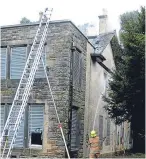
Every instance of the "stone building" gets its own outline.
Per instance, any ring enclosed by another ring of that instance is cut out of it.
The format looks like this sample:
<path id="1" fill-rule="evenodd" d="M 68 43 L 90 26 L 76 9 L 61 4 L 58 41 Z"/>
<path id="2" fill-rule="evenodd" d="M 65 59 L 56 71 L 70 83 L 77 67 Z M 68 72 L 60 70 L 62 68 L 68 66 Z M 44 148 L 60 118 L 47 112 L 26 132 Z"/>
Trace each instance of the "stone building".
<path id="1" fill-rule="evenodd" d="M 108 70 L 113 68 L 114 66 L 113 54 L 110 42 L 115 35 L 115 32 L 107 32 L 106 27 L 106 16 L 100 16 L 100 34 L 92 37 L 86 37 L 70 20 L 60 21 L 52 21 L 50 24 L 49 30 L 43 53 L 43 58 L 47 71 L 48 78 L 49 78 L 53 94 L 65 136 L 71 156 L 76 158 L 83 157 L 88 157 L 89 150 L 87 145 L 86 138 L 92 129 L 96 108 L 99 100 L 99 107 L 95 123 L 95 129 L 98 130 L 99 135 L 102 145 L 102 153 L 114 152 L 117 149 L 112 145 L 120 140 L 120 137 L 115 138 L 111 137 L 111 132 L 117 133 L 114 137 L 123 131 L 123 127 L 116 127 L 108 117 L 103 108 L 104 102 L 100 99 L 100 94 L 105 88 L 106 93 L 106 80 L 109 74 Z M 40 63 L 33 87 L 21 126 L 18 133 L 14 148 L 13 155 L 20 153 L 20 155 L 31 156 L 65 157 L 66 154 L 64 145 L 60 131 L 58 127 L 58 123 L 57 118 L 50 93 L 41 62 Z M 25 64 L 28 55 L 35 35 L 38 27 L 38 23 L 31 23 L 31 24 L 7 26 L 1 27 L 1 108 L 1 130 L 2 131 L 15 95 Z M 104 60 L 103 63 L 97 62 L 96 58 L 98 54 L 98 59 Z M 106 140 L 102 144 L 102 140 L 106 135 Z"/>
<path id="2" fill-rule="evenodd" d="M 86 70 L 87 42 L 92 48 L 93 46 L 88 40 L 77 28 L 72 22 L 67 20 L 65 21 L 52 21 L 50 24 L 49 31 L 42 56 L 46 67 L 55 101 L 66 139 L 69 149 L 73 157 L 82 157 L 83 147 L 84 121 L 85 96 Z M 35 155 L 39 154 L 39 156 L 44 155 L 51 157 L 65 157 L 65 149 L 60 130 L 58 127 L 58 123 L 49 89 L 45 76 L 41 61 L 35 77 L 35 80 L 29 101 L 25 112 L 24 119 L 18 132 L 18 133 L 14 148 L 17 152 L 17 148 L 22 155 L 30 155 L 30 151 L 27 150 L 31 148 L 31 154 Z M 32 24 L 5 26 L 1 27 L 1 108 L 1 132 L 5 123 L 20 79 L 24 68 L 27 57 L 30 51 L 31 46 L 38 27 L 38 23 L 32 23 Z"/>
<path id="3" fill-rule="evenodd" d="M 112 69 L 115 69 L 115 65 L 113 55 L 114 48 L 111 44 L 114 38 L 116 38 L 116 32 L 114 31 L 110 31 L 109 33 L 108 22 L 108 18 L 106 14 L 102 14 L 104 15 L 99 16 L 99 35 L 91 36 L 88 37 L 89 41 L 94 45 L 95 49 L 90 45 L 87 45 L 86 70 L 86 90 L 85 107 L 85 111 L 84 128 L 84 157 L 87 157 L 89 153 L 89 147 L 86 142 L 87 138 L 94 127 L 94 129 L 97 133 L 99 136 L 100 142 L 101 154 L 106 154 L 110 153 L 110 154 L 117 151 L 121 151 L 124 149 L 122 148 L 128 149 L 131 147 L 130 134 L 130 124 L 125 122 L 119 126 L 115 125 L 113 121 L 109 118 L 107 113 L 104 108 L 105 104 L 103 100 L 102 96 L 107 94 L 108 80 L 110 77 L 110 71 L 112 71 Z"/>

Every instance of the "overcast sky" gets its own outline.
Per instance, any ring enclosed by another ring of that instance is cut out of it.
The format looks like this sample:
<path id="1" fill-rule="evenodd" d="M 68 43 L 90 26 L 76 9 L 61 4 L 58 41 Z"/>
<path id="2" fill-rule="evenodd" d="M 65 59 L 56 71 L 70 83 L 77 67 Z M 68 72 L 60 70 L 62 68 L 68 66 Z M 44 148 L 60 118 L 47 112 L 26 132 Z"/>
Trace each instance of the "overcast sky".
<path id="1" fill-rule="evenodd" d="M 106 8 L 108 12 L 109 21 L 112 28 L 113 29 L 119 29 L 119 15 L 125 12 L 139 9 L 141 5 L 145 6 L 145 0 L 2 0 L 0 6 L 0 26 L 7 25 L 19 24 L 20 21 L 22 17 L 26 17 L 32 21 L 37 21 L 39 17 L 39 12 L 45 10 L 43 9 L 47 7 L 51 7 L 54 9 L 53 14 L 51 19 L 54 20 L 68 19 L 72 21 L 77 25 L 83 24 L 86 23 L 93 23 L 94 25 L 98 25 L 98 16 L 101 15 L 103 7 L 104 8 Z"/>

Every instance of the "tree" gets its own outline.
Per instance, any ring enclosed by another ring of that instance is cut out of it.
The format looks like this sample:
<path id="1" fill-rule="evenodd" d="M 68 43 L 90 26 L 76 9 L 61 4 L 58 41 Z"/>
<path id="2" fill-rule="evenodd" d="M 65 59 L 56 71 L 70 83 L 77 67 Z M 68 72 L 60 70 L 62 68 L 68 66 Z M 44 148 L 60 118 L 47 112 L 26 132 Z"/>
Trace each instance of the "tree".
<path id="1" fill-rule="evenodd" d="M 114 58 L 116 66 L 116 70 L 113 70 L 112 78 L 109 82 L 108 95 L 103 97 L 106 103 L 105 108 L 110 116 L 115 122 L 116 124 L 120 124 L 125 121 L 131 122 L 131 126 L 133 141 L 133 152 L 144 152 L 145 150 L 145 92 L 145 36 L 145 7 L 141 7 L 140 11 L 136 11 L 125 13 L 120 17 L 121 22 L 120 41 L 123 47 L 118 44 L 116 38 L 112 39 L 112 43 L 113 47 L 116 42 L 115 49 L 113 49 Z"/>
<path id="2" fill-rule="evenodd" d="M 31 21 L 25 17 L 23 17 L 20 22 L 20 24 L 27 24 L 31 23 Z"/>

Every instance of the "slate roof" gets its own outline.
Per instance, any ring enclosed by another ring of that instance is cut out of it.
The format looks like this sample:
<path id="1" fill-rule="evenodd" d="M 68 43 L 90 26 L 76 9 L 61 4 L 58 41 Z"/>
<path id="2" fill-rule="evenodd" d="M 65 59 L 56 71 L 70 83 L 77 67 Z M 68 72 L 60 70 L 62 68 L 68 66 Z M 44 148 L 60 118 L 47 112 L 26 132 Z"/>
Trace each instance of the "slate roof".
<path id="1" fill-rule="evenodd" d="M 112 32 L 111 32 L 100 34 L 99 35 L 95 37 L 96 36 L 88 37 L 88 38 L 91 43 L 92 43 L 95 48 L 96 48 L 95 53 L 100 54 L 101 54 L 110 42 L 113 37 L 114 36 L 116 32 L 114 31 Z"/>

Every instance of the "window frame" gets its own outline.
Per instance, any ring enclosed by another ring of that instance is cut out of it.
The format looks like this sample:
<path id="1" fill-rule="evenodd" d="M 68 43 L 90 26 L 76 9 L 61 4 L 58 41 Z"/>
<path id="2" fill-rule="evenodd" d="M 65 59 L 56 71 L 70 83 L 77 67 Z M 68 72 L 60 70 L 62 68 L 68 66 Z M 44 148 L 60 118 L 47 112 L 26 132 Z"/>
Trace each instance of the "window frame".
<path id="1" fill-rule="evenodd" d="M 99 135 L 100 144 L 102 147 L 104 136 L 104 132 L 103 134 L 104 127 L 103 128 L 104 124 L 104 119 L 103 115 L 99 115 Z M 102 132 L 100 133 L 100 124 L 101 124 L 100 120 L 101 121 L 100 119 L 102 119 Z M 102 138 L 100 138 L 100 135 L 101 134 L 102 134 Z M 100 118 L 100 117 L 101 117 L 102 118 Z"/>
<path id="2" fill-rule="evenodd" d="M 107 117 L 106 130 L 106 146 L 109 146 L 110 145 L 110 141 L 111 131 L 111 121 L 109 117 Z"/>
<path id="3" fill-rule="evenodd" d="M 6 54 L 6 62 L 5 62 L 5 77 L 4 78 L 2 78 L 2 63 L 1 63 L 1 80 L 4 80 L 7 79 L 7 63 L 8 63 L 8 57 L 7 57 L 8 56 L 8 50 L 7 47 L 1 47 L 1 49 L 6 49 L 5 55 Z M 2 57 L 2 51 L 0 51 L 1 54 L 1 57 Z M 2 60 L 2 58 L 1 59 Z M 1 62 L 2 62 L 2 61 Z"/>
<path id="4" fill-rule="evenodd" d="M 39 103 L 41 104 L 35 103 L 31 103 L 30 105 L 29 103 L 28 112 L 28 127 L 27 125 L 28 129 L 28 148 L 41 149 L 43 149 L 43 145 L 44 141 L 43 142 L 44 132 L 44 125 L 42 125 L 42 129 L 40 128 L 35 129 L 35 131 L 31 131 L 32 126 L 31 128 L 31 126 L 33 118 L 31 115 L 33 114 L 34 116 L 34 112 L 37 112 L 35 111 L 37 110 L 33 109 L 35 105 L 35 109 L 38 105 L 39 106 L 43 107 L 41 108 L 43 111 L 43 123 L 45 120 L 44 114 L 45 112 L 45 107 L 44 103 Z M 41 134 L 42 141 L 42 145 L 36 144 L 32 144 L 32 133 L 36 133 L 34 132 L 40 132 Z"/>
<path id="5" fill-rule="evenodd" d="M 76 135 L 76 142 L 76 146 L 74 147 L 77 147 L 72 149 L 72 144 L 71 146 L 72 142 L 73 141 L 71 141 L 70 140 L 71 145 L 70 143 L 71 151 L 72 152 L 77 152 L 79 150 L 80 146 L 80 131 L 79 132 L 80 128 L 80 119 L 78 114 L 79 108 L 76 106 L 72 106 L 72 111 L 75 110 L 76 110 L 76 115 L 77 117 L 76 122 L 77 120 L 76 124 L 76 128 L 75 131 L 76 129 L 76 134 L 78 133 L 79 135 Z M 71 132 L 72 132 L 72 124 L 73 119 L 71 117 Z M 72 133 L 71 133 L 71 139 L 72 140 Z"/>
<path id="6" fill-rule="evenodd" d="M 26 63 L 28 56 L 27 50 L 27 46 L 25 45 L 18 45 L 20 46 L 16 45 L 15 46 L 11 46 L 10 49 L 10 79 L 13 80 L 20 80 L 21 79 L 22 73 L 20 77 L 20 78 L 12 78 L 11 64 L 12 58 L 12 52 L 13 48 L 24 47 L 25 47 L 25 52 L 26 56 L 25 63 Z M 25 65 L 24 66 L 25 68 Z M 23 69 L 24 71 L 24 68 Z M 22 72 L 23 74 L 23 71 Z"/>
<path id="7" fill-rule="evenodd" d="M 82 85 L 83 69 L 82 71 L 83 67 L 83 56 L 82 52 L 77 49 L 76 48 L 73 52 L 73 64 L 72 68 L 73 82 L 73 87 L 75 88 L 79 88 L 80 87 L 81 89 Z M 75 57 L 78 57 L 78 69 L 77 66 L 75 65 L 77 60 L 76 61 L 77 58 Z M 76 72 L 74 71 L 78 71 L 78 75 Z M 74 76 L 77 75 L 79 76 Z"/>

